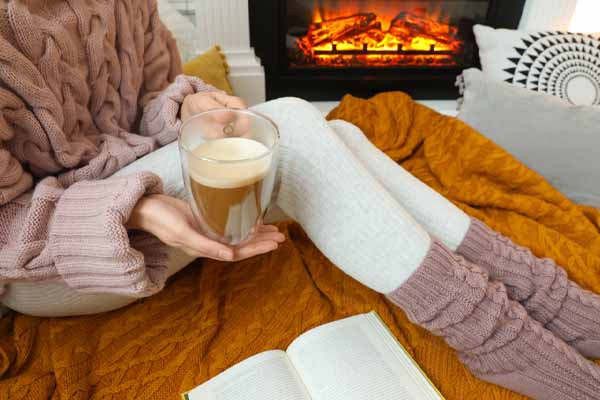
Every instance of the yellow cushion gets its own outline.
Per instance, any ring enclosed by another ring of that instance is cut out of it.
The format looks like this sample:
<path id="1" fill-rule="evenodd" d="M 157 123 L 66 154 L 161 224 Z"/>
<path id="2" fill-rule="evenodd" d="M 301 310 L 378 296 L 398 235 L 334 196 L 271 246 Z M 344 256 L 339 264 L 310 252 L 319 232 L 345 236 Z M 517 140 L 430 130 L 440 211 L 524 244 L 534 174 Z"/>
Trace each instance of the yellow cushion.
<path id="1" fill-rule="evenodd" d="M 227 78 L 229 72 L 229 68 L 219 46 L 215 46 L 202 54 L 192 59 L 184 64 L 183 69 L 184 74 L 198 77 L 207 83 L 217 88 L 222 90 L 231 95 L 233 95 L 233 91 Z"/>

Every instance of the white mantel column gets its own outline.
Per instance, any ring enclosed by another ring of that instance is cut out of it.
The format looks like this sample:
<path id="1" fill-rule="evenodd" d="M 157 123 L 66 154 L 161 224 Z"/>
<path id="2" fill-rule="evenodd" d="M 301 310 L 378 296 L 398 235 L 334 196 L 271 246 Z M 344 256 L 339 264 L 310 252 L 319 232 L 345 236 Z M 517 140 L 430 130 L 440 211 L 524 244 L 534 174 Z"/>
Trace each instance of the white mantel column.
<path id="1" fill-rule="evenodd" d="M 244 99 L 248 105 L 254 105 L 265 101 L 265 81 L 264 70 L 250 43 L 250 38 L 248 0 L 195 0 L 196 34 L 195 40 L 198 45 L 197 54 L 217 44 L 220 45 L 230 67 L 229 79 L 235 93 Z"/>
<path id="2" fill-rule="evenodd" d="M 519 28 L 521 30 L 556 30 L 567 31 L 578 0 L 527 0 L 524 9 Z"/>

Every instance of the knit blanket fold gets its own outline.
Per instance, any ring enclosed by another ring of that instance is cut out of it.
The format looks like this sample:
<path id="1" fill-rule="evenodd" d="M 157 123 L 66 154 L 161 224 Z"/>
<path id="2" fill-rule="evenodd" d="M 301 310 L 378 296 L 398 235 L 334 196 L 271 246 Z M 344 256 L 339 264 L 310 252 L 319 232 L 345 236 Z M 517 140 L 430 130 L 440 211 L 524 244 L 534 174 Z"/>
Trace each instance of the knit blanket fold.
<path id="1" fill-rule="evenodd" d="M 289 240 L 274 253 L 232 264 L 208 260 L 191 265 L 172 278 L 163 291 L 123 309 L 99 315 L 70 318 L 46 319 L 10 314 L 0 319 L 0 399 L 76 399 L 99 398 L 132 399 L 178 399 L 179 395 L 251 355 L 274 348 L 284 348 L 297 336 L 308 329 L 336 319 L 372 310 L 378 313 L 447 399 L 519 399 L 523 397 L 496 386 L 477 380 L 464 368 L 456 355 L 441 339 L 410 323 L 402 311 L 377 294 L 342 273 L 317 250 L 297 224 L 288 221 L 280 225 Z M 384 93 L 367 100 L 347 96 L 328 118 L 346 120 L 360 127 L 375 144 L 417 177 L 451 200 L 468 213 L 532 250 L 536 255 L 554 258 L 579 285 L 600 293 L 600 210 L 573 204 L 539 175 L 516 160 L 499 147 L 457 119 L 447 117 L 414 102 L 403 93 Z"/>

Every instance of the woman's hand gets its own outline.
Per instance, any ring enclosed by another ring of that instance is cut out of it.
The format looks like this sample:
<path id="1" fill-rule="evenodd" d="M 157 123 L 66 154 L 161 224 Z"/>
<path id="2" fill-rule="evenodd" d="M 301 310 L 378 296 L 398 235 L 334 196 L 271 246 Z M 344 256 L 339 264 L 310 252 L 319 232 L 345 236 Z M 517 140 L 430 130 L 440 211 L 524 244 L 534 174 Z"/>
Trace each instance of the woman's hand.
<path id="1" fill-rule="evenodd" d="M 199 92 L 185 97 L 180 109 L 182 122 L 184 122 L 191 116 L 198 113 L 214 109 L 225 108 L 230 108 L 245 109 L 246 106 L 243 100 L 238 97 L 231 96 L 221 92 Z"/>
<path id="2" fill-rule="evenodd" d="M 189 255 L 196 257 L 203 257 L 225 261 L 237 261 L 275 250 L 285 239 L 284 235 L 279 232 L 275 226 L 263 225 L 248 239 L 240 245 L 233 247 L 211 240 L 200 233 L 189 205 L 184 201 L 165 195 L 148 195 L 139 200 L 125 226 L 129 229 L 136 229 L 145 231 L 154 235 L 169 246 L 179 248 Z"/>

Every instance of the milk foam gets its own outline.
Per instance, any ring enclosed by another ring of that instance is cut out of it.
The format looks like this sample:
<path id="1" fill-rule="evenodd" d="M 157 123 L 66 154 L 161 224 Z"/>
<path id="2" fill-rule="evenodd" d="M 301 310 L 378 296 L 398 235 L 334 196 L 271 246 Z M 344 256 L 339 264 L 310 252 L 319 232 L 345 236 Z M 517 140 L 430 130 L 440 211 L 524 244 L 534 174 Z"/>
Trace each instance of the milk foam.
<path id="1" fill-rule="evenodd" d="M 239 161 L 222 163 L 203 160 L 193 157 L 189 157 L 189 173 L 192 179 L 205 186 L 222 189 L 235 188 L 250 185 L 264 178 L 268 171 L 271 163 L 271 154 L 256 160 L 247 160 L 258 157 L 269 152 L 268 148 L 260 142 L 251 139 L 235 137 L 208 141 L 195 148 L 192 152 L 193 156 L 223 161 Z"/>

